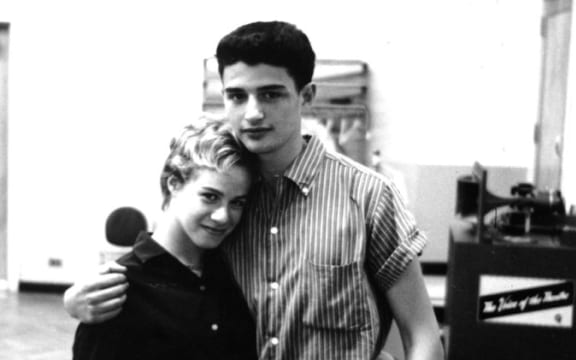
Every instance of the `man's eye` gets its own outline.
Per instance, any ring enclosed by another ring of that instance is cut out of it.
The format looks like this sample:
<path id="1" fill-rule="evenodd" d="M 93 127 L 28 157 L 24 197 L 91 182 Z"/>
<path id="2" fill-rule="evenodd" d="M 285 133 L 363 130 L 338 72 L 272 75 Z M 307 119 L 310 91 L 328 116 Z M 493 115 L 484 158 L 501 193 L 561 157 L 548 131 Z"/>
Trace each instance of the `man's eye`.
<path id="1" fill-rule="evenodd" d="M 226 98 L 231 101 L 236 102 L 240 102 L 245 100 L 247 96 L 245 95 L 247 94 L 239 93 L 227 93 Z"/>
<path id="2" fill-rule="evenodd" d="M 260 98 L 266 101 L 270 101 L 275 100 L 283 96 L 284 95 L 280 92 L 276 91 L 265 91 L 267 92 L 263 92 L 260 94 Z"/>

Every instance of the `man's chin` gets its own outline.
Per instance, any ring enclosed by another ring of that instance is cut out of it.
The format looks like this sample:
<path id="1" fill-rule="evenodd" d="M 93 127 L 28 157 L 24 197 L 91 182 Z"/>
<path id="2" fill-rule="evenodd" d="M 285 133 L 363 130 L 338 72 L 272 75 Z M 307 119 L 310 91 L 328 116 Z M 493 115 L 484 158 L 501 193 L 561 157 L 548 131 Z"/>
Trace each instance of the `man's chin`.
<path id="1" fill-rule="evenodd" d="M 261 141 L 256 141 L 249 139 L 245 140 L 242 140 L 243 143 L 247 150 L 253 153 L 258 155 L 267 153 L 269 151 L 265 144 Z"/>

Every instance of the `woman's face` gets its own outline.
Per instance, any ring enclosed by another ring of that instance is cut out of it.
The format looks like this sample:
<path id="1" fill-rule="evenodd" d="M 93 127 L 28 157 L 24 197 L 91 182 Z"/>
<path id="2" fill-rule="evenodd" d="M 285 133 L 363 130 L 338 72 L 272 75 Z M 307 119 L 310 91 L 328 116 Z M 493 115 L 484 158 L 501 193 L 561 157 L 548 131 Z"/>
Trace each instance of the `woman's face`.
<path id="1" fill-rule="evenodd" d="M 217 247 L 239 222 L 247 200 L 251 179 L 247 169 L 240 167 L 233 167 L 226 171 L 222 172 L 205 169 L 198 170 L 195 176 L 183 185 L 172 191 L 169 210 L 180 228 L 196 247 L 203 249 L 211 249 Z"/>

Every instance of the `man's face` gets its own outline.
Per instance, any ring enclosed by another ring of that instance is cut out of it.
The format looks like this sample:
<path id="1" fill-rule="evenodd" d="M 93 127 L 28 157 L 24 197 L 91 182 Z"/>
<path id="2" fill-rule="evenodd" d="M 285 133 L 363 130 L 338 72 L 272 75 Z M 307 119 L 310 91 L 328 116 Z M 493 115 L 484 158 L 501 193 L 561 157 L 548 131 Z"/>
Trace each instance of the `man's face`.
<path id="1" fill-rule="evenodd" d="M 292 78 L 285 68 L 263 64 L 252 66 L 239 62 L 224 68 L 222 75 L 224 104 L 227 116 L 231 123 L 235 132 L 247 149 L 263 157 L 277 155 L 294 156 L 301 150 L 301 109 L 306 102 L 311 100 L 308 87 L 298 92 Z"/>

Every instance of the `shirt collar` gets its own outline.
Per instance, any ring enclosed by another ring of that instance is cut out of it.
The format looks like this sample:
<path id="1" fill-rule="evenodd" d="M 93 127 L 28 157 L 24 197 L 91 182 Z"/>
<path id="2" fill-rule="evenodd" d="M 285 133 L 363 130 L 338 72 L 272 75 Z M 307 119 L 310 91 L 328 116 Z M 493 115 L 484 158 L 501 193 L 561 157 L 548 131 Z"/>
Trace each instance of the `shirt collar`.
<path id="1" fill-rule="evenodd" d="M 140 260 L 144 263 L 161 256 L 167 256 L 167 258 L 173 259 L 177 263 L 183 266 L 174 256 L 169 253 L 159 244 L 152 237 L 153 233 L 144 231 L 141 230 L 133 247 L 133 252 L 139 260 Z M 218 257 L 218 251 L 214 250 L 205 251 L 205 270 L 209 268 L 213 258 Z"/>
<path id="2" fill-rule="evenodd" d="M 304 135 L 304 140 L 306 144 L 304 149 L 296 158 L 284 173 L 284 176 L 292 181 L 297 185 L 304 196 L 307 196 L 312 186 L 313 180 L 317 173 L 322 160 L 326 152 L 325 147 L 317 137 L 312 135 Z"/>
<path id="3" fill-rule="evenodd" d="M 157 243 L 152 237 L 152 233 L 144 231 L 140 232 L 134 245 L 133 250 L 134 254 L 144 263 L 153 258 L 162 255 L 167 254 L 166 250 Z"/>

